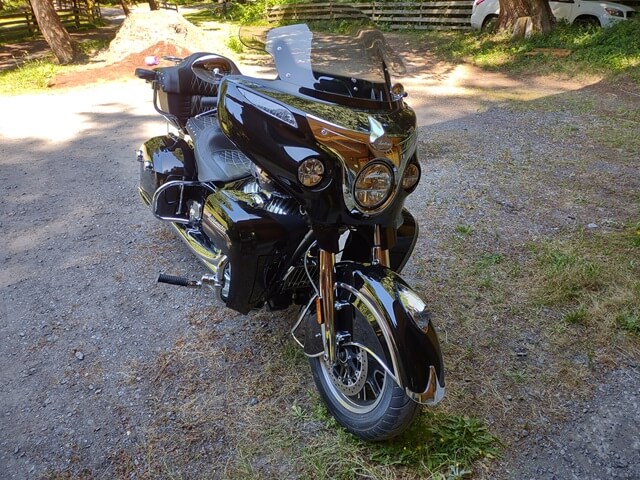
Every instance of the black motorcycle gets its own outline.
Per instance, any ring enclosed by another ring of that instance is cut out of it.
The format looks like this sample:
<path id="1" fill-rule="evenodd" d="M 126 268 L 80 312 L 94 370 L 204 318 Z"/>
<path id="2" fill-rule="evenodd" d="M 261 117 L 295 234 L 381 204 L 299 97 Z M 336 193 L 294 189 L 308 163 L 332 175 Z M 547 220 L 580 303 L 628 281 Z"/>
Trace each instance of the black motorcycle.
<path id="1" fill-rule="evenodd" d="M 210 286 L 218 302 L 244 314 L 258 308 L 282 309 L 294 304 L 302 306 L 291 333 L 308 357 L 315 383 L 330 412 L 347 430 L 366 440 L 382 440 L 398 435 L 408 427 L 419 411 L 419 404 L 436 404 L 444 394 L 444 368 L 438 339 L 424 303 L 399 275 L 413 250 L 419 230 L 414 218 L 403 206 L 406 197 L 416 189 L 422 171 L 417 157 L 416 116 L 403 100 L 406 95 L 401 84 L 391 84 L 390 73 L 401 73 L 402 64 L 378 30 L 365 30 L 353 37 L 313 34 L 305 24 L 274 28 L 263 36 L 245 29 L 244 42 L 261 45 L 273 58 L 277 72 L 275 80 L 244 76 L 230 59 L 215 54 L 195 53 L 169 67 L 136 70 L 136 76 L 152 83 L 155 108 L 177 131 L 147 140 L 138 151 L 141 173 L 139 192 L 156 217 L 169 222 L 210 272 L 198 280 L 161 274 L 158 281 L 183 286 Z"/>

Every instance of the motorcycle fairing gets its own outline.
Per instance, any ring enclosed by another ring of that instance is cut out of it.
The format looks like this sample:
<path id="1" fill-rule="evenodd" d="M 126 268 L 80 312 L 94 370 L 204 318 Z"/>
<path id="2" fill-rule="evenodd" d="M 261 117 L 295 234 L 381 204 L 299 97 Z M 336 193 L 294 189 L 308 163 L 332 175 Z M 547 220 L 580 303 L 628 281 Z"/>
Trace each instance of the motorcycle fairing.
<path id="1" fill-rule="evenodd" d="M 309 124 L 307 114 L 311 112 L 357 127 L 360 135 L 367 133 L 369 128 L 369 117 L 373 117 L 388 129 L 388 136 L 400 135 L 412 137 L 416 114 L 399 100 L 392 109 L 358 110 L 341 105 L 332 104 L 301 94 L 299 88 L 278 80 L 255 81 L 236 76 L 226 77 L 221 84 L 218 117 L 223 132 L 237 145 L 243 145 L 243 151 L 262 169 L 268 172 L 281 189 L 296 198 L 302 205 L 314 224 L 335 225 L 368 225 L 379 224 L 396 228 L 403 222 L 401 211 L 408 192 L 398 187 L 393 200 L 382 212 L 368 215 L 356 211 L 346 205 L 344 195 L 345 173 L 351 169 L 346 159 L 333 149 L 318 140 Z M 302 187 L 297 176 L 299 164 L 311 157 L 321 158 L 325 169 L 325 178 L 318 186 L 311 188 Z M 288 111 L 297 124 L 295 128 L 284 121 L 274 121 L 273 116 L 250 102 L 240 91 L 248 89 Z M 409 159 L 404 157 L 395 174 L 400 178 Z"/>
<path id="2" fill-rule="evenodd" d="M 341 262 L 336 265 L 335 276 L 338 302 L 345 302 L 359 310 L 372 326 L 391 360 L 391 364 L 379 359 L 386 369 L 411 398 L 421 403 L 435 404 L 444 396 L 444 367 L 442 355 L 436 332 L 424 304 L 400 276 L 391 270 L 380 265 L 365 265 L 353 262 Z M 304 350 L 308 356 L 317 356 L 324 352 L 314 315 L 310 315 L 306 327 Z M 311 301 L 303 316 L 313 306 Z"/>

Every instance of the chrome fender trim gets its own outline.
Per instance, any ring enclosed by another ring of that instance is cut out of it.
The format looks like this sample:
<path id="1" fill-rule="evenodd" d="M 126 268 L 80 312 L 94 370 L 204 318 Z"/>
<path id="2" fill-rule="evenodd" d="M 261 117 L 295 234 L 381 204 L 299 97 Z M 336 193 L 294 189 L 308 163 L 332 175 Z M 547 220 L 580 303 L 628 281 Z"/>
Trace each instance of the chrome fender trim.
<path id="1" fill-rule="evenodd" d="M 391 362 L 381 358 L 367 346 L 355 341 L 348 341 L 342 345 L 352 345 L 361 348 L 374 357 L 383 368 L 412 400 L 422 404 L 435 405 L 442 399 L 445 393 L 444 382 L 444 367 L 437 334 L 427 315 L 426 306 L 420 299 L 396 273 L 380 265 L 364 265 L 352 262 L 341 262 L 336 265 L 336 280 L 335 285 L 337 302 L 345 301 L 345 293 L 348 301 L 354 308 L 360 308 L 383 343 Z M 315 315 L 308 315 L 316 299 L 315 294 L 302 309 L 291 330 L 294 339 L 305 351 L 305 356 L 314 357 L 323 355 L 322 346 L 316 344 L 312 351 L 307 351 L 305 343 L 298 338 L 296 332 L 303 324 L 304 320 L 315 322 Z M 416 323 L 416 319 L 424 323 L 420 326 Z"/>
<path id="2" fill-rule="evenodd" d="M 444 369 L 442 356 L 437 335 L 433 326 L 429 320 L 426 305 L 398 274 L 387 268 L 380 265 L 364 265 L 352 262 L 341 262 L 336 265 L 336 280 L 337 297 L 340 296 L 340 290 L 348 292 L 349 302 L 356 308 L 361 305 L 372 314 L 367 316 L 377 335 L 383 340 L 391 360 L 391 365 L 380 362 L 400 387 L 404 389 L 407 395 L 416 402 L 431 405 L 438 403 L 444 397 Z M 417 321 L 423 324 L 418 326 Z"/>

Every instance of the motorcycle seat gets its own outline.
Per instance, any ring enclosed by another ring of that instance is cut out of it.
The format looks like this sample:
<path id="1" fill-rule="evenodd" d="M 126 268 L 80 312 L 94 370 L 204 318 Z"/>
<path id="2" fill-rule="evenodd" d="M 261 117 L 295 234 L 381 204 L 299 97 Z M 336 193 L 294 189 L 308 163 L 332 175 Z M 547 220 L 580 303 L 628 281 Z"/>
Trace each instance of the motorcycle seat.
<path id="1" fill-rule="evenodd" d="M 202 57 L 216 57 L 210 62 L 216 65 L 222 74 L 239 74 L 240 72 L 236 65 L 230 59 L 210 53 L 202 52 L 197 52 L 185 58 L 177 65 L 157 69 L 158 98 L 161 110 L 167 112 L 173 116 L 177 122 L 176 128 L 183 129 L 188 118 L 210 109 L 205 99 L 216 97 L 218 92 L 218 84 L 205 81 L 197 77 L 192 70 L 193 63 Z"/>
<path id="2" fill-rule="evenodd" d="M 186 128 L 193 142 L 198 180 L 204 182 L 219 182 L 223 183 L 251 176 L 251 160 L 240 151 L 223 133 L 214 114 L 203 117 L 191 118 L 186 122 Z"/>

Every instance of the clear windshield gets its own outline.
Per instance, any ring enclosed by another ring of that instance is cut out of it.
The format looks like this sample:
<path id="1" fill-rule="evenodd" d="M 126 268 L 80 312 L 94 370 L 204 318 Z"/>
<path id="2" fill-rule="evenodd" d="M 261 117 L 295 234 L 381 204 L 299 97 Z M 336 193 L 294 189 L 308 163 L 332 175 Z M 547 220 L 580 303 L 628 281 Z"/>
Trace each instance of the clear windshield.
<path id="1" fill-rule="evenodd" d="M 273 57 L 279 78 L 299 86 L 311 89 L 325 89 L 319 87 L 319 83 L 339 79 L 348 83 L 360 80 L 377 84 L 383 84 L 387 82 L 384 71 L 385 65 L 390 73 L 398 75 L 405 73 L 404 65 L 401 59 L 386 42 L 382 33 L 375 29 L 362 29 L 355 35 L 341 35 L 313 32 L 303 24 L 275 28 L 270 30 L 242 29 L 241 36 L 243 42 L 254 47 L 262 44 L 264 49 Z"/>

